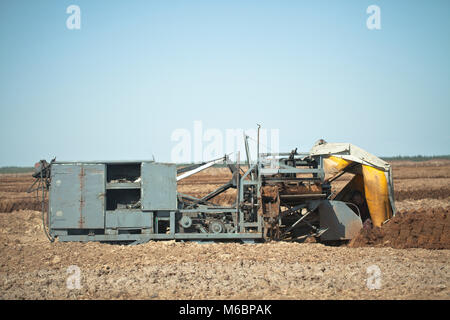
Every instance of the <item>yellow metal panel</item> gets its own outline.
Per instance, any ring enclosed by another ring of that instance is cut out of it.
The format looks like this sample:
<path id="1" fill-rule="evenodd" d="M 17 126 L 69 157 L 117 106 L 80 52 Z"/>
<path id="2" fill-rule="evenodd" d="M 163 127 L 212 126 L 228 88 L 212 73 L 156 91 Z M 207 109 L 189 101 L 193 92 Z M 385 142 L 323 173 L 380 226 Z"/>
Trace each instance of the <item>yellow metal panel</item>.
<path id="1" fill-rule="evenodd" d="M 338 157 L 332 156 L 328 156 L 330 157 L 324 158 L 324 169 L 326 176 L 327 179 L 333 176 L 344 169 L 353 162 Z"/>
<path id="2" fill-rule="evenodd" d="M 374 226 L 380 226 L 383 222 L 392 217 L 392 210 L 390 204 L 388 190 L 388 183 L 384 171 L 365 165 L 362 166 L 363 171 L 365 195 L 367 203 L 370 213 L 372 221 Z"/>
<path id="3" fill-rule="evenodd" d="M 353 162 L 341 158 L 339 157 L 331 156 L 327 158 L 326 157 L 325 162 L 329 162 L 327 164 L 334 168 L 336 170 L 340 171 L 342 170 L 350 164 Z M 330 161 L 327 161 L 328 160 Z"/>

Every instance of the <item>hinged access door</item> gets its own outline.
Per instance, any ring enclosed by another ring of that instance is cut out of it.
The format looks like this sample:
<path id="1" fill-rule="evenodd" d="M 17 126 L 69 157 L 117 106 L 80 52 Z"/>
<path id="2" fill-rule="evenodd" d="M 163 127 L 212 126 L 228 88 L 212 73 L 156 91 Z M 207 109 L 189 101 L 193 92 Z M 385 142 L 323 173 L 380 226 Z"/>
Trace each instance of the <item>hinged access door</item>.
<path id="1" fill-rule="evenodd" d="M 51 171 L 50 202 L 50 229 L 104 229 L 105 195 L 105 165 L 101 164 L 77 164 L 52 164 Z"/>
<path id="2" fill-rule="evenodd" d="M 148 162 L 143 162 L 141 169 L 141 194 L 142 192 L 141 201 L 142 210 L 152 211 L 163 210 L 177 210 L 177 194 L 176 171 L 176 165 L 172 164 Z"/>

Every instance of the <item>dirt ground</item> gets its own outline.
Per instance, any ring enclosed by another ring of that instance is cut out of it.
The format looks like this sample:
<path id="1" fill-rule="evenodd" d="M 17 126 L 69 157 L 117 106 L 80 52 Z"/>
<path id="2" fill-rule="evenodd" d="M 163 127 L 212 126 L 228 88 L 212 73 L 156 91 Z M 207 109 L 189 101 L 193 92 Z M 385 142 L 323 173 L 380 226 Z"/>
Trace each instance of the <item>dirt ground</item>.
<path id="1" fill-rule="evenodd" d="M 399 249 L 413 248 L 436 249 L 450 249 L 450 220 L 448 210 L 436 209 L 431 209 L 426 211 L 399 213 L 394 217 L 378 228 L 363 228 L 359 234 L 350 242 L 349 247 L 356 247 L 371 246 L 382 247 L 391 247 Z"/>
<path id="2" fill-rule="evenodd" d="M 450 299 L 450 250 L 398 247 L 395 242 L 402 231 L 395 219 L 406 219 L 410 222 L 402 227 L 411 230 L 417 223 L 415 214 L 437 215 L 431 219 L 446 228 L 450 206 L 450 161 L 435 161 L 423 162 L 393 162 L 396 205 L 401 214 L 385 225 L 393 229 L 374 234 L 367 234 L 357 245 L 331 246 L 315 243 L 302 243 L 275 242 L 260 244 L 215 243 L 203 244 L 168 241 L 129 246 L 94 243 L 50 243 L 43 233 L 39 202 L 25 192 L 32 180 L 29 174 L 16 174 L 0 175 L 0 299 L 7 299 Z M 195 179 L 187 179 L 180 184 L 179 190 L 197 196 L 203 195 L 229 180 L 227 169 L 207 169 Z M 218 201 L 232 202 L 235 195 L 230 191 Z M 427 246 L 415 244 L 411 237 L 406 237 L 412 247 Z M 396 234 L 396 237 L 386 238 L 386 234 Z M 206 183 L 217 178 L 217 184 Z M 440 232 L 448 237 L 449 232 Z"/>

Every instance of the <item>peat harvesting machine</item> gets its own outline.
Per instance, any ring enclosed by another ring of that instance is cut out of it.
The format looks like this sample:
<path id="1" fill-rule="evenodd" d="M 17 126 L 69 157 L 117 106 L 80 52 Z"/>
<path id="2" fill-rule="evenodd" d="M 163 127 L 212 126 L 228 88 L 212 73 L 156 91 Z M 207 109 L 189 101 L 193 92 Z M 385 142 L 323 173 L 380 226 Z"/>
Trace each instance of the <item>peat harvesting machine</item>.
<path id="1" fill-rule="evenodd" d="M 67 162 L 42 160 L 35 165 L 35 190 L 41 191 L 42 211 L 44 230 L 50 241 L 95 241 L 139 244 L 152 240 L 206 241 L 241 241 L 247 243 L 272 240 L 301 241 L 308 239 L 329 242 L 352 239 L 361 229 L 366 221 L 378 227 L 395 215 L 394 195 L 391 168 L 388 163 L 349 143 L 330 143 L 320 140 L 307 152 L 301 153 L 296 150 L 286 153 L 260 153 L 258 140 L 257 160 L 251 162 L 247 135 L 244 137 L 247 161 L 241 165 L 238 154 L 236 162 L 231 162 L 228 156 L 208 162 L 180 167 L 174 164 L 151 161 L 84 161 Z M 177 182 L 200 172 L 221 162 L 230 169 L 231 180 L 203 197 L 195 197 L 177 191 Z M 234 189 L 232 205 L 218 205 L 216 197 L 230 189 Z M 333 185 L 337 182 L 341 185 L 338 189 Z"/>

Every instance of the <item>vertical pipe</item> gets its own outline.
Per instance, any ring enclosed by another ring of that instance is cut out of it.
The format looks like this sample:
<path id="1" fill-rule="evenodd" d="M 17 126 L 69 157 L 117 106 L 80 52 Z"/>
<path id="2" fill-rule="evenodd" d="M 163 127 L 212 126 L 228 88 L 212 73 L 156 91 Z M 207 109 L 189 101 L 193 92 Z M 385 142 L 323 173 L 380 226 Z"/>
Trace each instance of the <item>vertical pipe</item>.
<path id="1" fill-rule="evenodd" d="M 169 230 L 170 228 L 170 233 L 173 237 L 174 239 L 175 231 L 175 213 L 176 212 L 172 211 L 170 213 L 170 225 Z"/>
<path id="2" fill-rule="evenodd" d="M 236 182 L 236 191 L 237 189 L 236 196 L 236 221 L 237 219 L 236 228 L 236 233 L 240 232 L 242 227 L 241 226 L 241 222 L 242 218 L 241 216 L 239 207 L 240 207 L 240 158 L 240 151 L 238 151 L 237 154 L 237 160 L 236 164 L 237 170 L 236 175 L 237 173 Z"/>
<path id="3" fill-rule="evenodd" d="M 259 163 L 259 152 L 260 148 L 259 150 L 260 140 L 260 127 L 261 127 L 258 123 L 257 126 L 258 124 L 257 135 L 257 163 Z"/>
<path id="4" fill-rule="evenodd" d="M 260 160 L 259 149 L 260 133 L 260 129 L 261 125 L 257 124 L 258 127 L 257 132 L 257 159 L 255 171 L 255 176 L 257 180 L 256 191 L 256 197 L 258 204 L 259 207 L 263 204 L 258 202 L 261 200 L 260 188 L 261 190 L 261 182 L 259 174 L 260 164 L 261 166 Z M 262 217 L 258 214 L 258 208 L 257 210 L 258 230 L 258 232 L 262 232 L 263 225 L 263 221 Z"/>
<path id="5" fill-rule="evenodd" d="M 249 170 L 251 166 L 251 162 L 250 151 L 249 147 L 248 140 L 249 137 L 244 133 L 244 140 L 246 152 L 247 160 L 248 169 L 246 170 Z M 251 179 L 251 180 L 255 180 L 255 173 L 253 171 L 250 173 Z"/>

